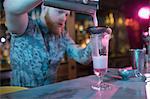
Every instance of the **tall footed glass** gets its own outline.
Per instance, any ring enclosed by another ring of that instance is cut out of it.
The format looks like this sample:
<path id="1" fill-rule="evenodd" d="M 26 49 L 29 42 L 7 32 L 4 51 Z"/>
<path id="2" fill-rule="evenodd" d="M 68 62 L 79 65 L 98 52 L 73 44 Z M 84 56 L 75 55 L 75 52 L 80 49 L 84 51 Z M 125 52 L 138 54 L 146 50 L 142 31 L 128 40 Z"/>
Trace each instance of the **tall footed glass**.
<path id="1" fill-rule="evenodd" d="M 103 76 L 107 73 L 108 65 L 108 54 L 109 46 L 109 42 L 111 35 L 108 29 L 109 28 L 101 27 L 91 27 L 93 28 L 89 28 L 89 32 L 91 33 L 91 37 L 92 49 L 92 53 L 93 65 L 94 73 L 98 78 L 99 79 L 98 82 L 93 85 L 92 86 L 93 89 L 101 91 L 99 90 L 106 90 L 111 89 L 111 88 L 110 84 L 103 82 Z"/>
<path id="2" fill-rule="evenodd" d="M 144 69 L 145 65 L 144 67 L 145 63 L 144 65 L 145 59 L 146 49 L 142 48 L 144 49 L 132 49 L 128 50 L 130 51 L 130 56 L 132 68 L 134 71 L 135 76 L 138 77 L 143 78 L 144 76 L 144 71 L 145 67 Z"/>

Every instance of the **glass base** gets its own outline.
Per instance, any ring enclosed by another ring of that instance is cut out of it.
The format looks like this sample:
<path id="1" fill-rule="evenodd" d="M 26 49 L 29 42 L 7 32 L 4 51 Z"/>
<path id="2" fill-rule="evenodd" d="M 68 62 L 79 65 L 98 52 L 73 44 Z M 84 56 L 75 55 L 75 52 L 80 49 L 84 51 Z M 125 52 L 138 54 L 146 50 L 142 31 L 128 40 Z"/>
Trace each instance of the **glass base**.
<path id="1" fill-rule="evenodd" d="M 91 86 L 92 88 L 93 89 L 99 91 L 111 90 L 112 86 L 111 88 L 111 84 L 103 82 L 101 84 L 97 83 L 97 84 Z"/>

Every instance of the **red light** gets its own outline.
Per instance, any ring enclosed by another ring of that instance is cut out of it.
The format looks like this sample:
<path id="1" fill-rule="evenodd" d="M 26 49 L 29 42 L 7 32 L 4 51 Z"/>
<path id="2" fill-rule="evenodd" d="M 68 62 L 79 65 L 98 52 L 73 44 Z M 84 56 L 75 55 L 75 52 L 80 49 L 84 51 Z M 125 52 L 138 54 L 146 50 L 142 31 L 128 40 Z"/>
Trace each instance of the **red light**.
<path id="1" fill-rule="evenodd" d="M 149 19 L 150 17 L 150 7 L 143 7 L 139 9 L 138 16 L 143 19 Z"/>

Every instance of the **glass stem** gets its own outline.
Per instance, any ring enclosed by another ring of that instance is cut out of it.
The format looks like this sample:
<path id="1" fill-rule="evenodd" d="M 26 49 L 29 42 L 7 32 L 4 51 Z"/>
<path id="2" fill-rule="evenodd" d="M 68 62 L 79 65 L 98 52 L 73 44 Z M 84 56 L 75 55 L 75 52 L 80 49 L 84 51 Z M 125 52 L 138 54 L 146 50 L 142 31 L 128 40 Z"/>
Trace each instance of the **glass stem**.
<path id="1" fill-rule="evenodd" d="M 99 78 L 98 85 L 100 89 L 101 84 L 103 81 L 102 77 L 101 76 L 97 77 Z"/>

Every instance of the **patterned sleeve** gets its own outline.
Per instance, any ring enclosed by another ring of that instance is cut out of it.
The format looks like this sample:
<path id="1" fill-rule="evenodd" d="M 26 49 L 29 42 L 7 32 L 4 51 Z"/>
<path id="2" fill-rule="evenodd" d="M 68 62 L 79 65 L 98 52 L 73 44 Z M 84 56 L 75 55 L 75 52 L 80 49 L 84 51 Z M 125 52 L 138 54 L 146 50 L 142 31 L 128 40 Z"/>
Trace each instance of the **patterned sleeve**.
<path id="1" fill-rule="evenodd" d="M 67 33 L 65 37 L 66 38 L 65 43 L 66 41 L 66 47 L 67 45 L 66 51 L 68 56 L 78 62 L 82 64 L 86 64 L 90 63 L 92 59 L 91 54 L 91 44 L 89 43 L 86 48 L 82 48 L 80 47 L 76 44 L 75 43 L 71 38 L 68 33 Z"/>

